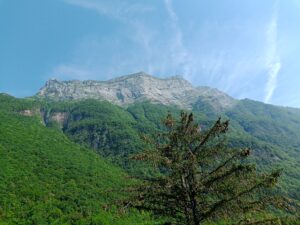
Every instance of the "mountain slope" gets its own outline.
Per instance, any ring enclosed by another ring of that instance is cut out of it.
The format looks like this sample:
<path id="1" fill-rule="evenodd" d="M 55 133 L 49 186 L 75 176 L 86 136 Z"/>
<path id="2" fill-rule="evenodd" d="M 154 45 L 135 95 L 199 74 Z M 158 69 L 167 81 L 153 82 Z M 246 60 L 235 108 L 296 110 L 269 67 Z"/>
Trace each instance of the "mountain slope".
<path id="1" fill-rule="evenodd" d="M 63 131 L 70 139 L 80 144 L 94 148 L 99 154 L 107 158 L 121 166 L 131 173 L 142 172 L 148 172 L 145 168 L 138 165 L 130 159 L 131 155 L 137 152 L 143 151 L 145 147 L 139 136 L 143 134 L 149 135 L 154 134 L 162 130 L 162 120 L 170 110 L 174 115 L 179 115 L 180 109 L 168 106 L 154 104 L 147 102 L 134 104 L 125 109 L 107 102 L 92 100 L 83 100 L 72 102 L 65 101 L 61 102 L 47 102 L 47 106 L 41 106 L 41 110 L 47 115 L 46 125 L 57 127 Z M 284 175 L 280 184 L 281 190 L 294 199 L 300 200 L 299 192 L 300 194 L 299 146 L 300 134 L 298 131 L 298 124 L 300 121 L 300 114 L 289 109 L 274 106 L 248 100 L 238 102 L 235 107 L 222 113 L 215 111 L 203 103 L 193 110 L 194 114 L 204 130 L 210 126 L 220 115 L 224 119 L 230 119 L 230 130 L 228 138 L 228 144 L 235 148 L 248 147 L 253 148 L 253 155 L 252 159 L 256 162 L 261 170 L 269 170 L 271 167 L 284 168 Z M 57 114 L 65 115 L 63 120 L 58 120 Z"/>
<path id="2" fill-rule="evenodd" d="M 85 143 L 94 148 L 102 155 L 111 157 L 121 165 L 128 164 L 124 158 L 137 151 L 141 151 L 143 147 L 138 138 L 139 133 L 153 133 L 161 128 L 160 123 L 162 118 L 166 115 L 167 111 L 178 113 L 181 109 L 193 111 L 205 128 L 220 116 L 231 121 L 230 143 L 236 147 L 252 147 L 254 151 L 254 158 L 261 168 L 265 169 L 273 166 L 284 167 L 287 179 L 282 184 L 287 192 L 296 199 L 300 200 L 300 172 L 299 168 L 300 162 L 299 156 L 300 152 L 300 110 L 275 106 L 249 100 L 236 100 L 215 89 L 204 87 L 194 87 L 181 77 L 173 77 L 165 79 L 161 79 L 142 73 L 138 73 L 103 82 L 93 81 L 68 81 L 64 82 L 50 81 L 41 90 L 38 94 L 39 98 L 54 101 L 50 108 L 57 104 L 68 104 L 68 99 L 77 99 L 77 110 L 70 109 L 63 131 L 73 140 L 79 143 Z M 99 112 L 108 107 L 108 103 L 93 102 L 85 103 L 79 100 L 88 98 L 106 100 L 114 104 L 121 105 L 124 109 L 110 107 L 109 116 Z M 73 118 L 76 110 L 81 111 L 82 117 L 76 122 Z M 92 110 L 86 106 L 90 104 L 94 105 Z M 124 116 L 116 115 L 117 111 Z M 119 132 L 110 132 L 117 129 Z M 111 116 L 115 115 L 113 120 Z"/>
<path id="3" fill-rule="evenodd" d="M 287 192 L 294 198 L 300 200 L 300 115 L 298 110 L 270 105 L 255 101 L 249 100 L 242 100 L 234 107 L 224 114 L 231 120 L 232 127 L 249 140 L 244 140 L 243 145 L 251 147 L 255 150 L 254 152 L 257 163 L 261 166 L 266 167 L 273 165 L 284 169 L 284 173 L 282 185 Z M 237 137 L 234 139 L 238 140 L 241 139 Z"/>
<path id="4" fill-rule="evenodd" d="M 272 168 L 284 168 L 284 173 L 278 191 L 300 202 L 300 160 L 299 156 L 300 150 L 300 110 L 275 106 L 249 100 L 234 100 L 223 93 L 214 89 L 204 87 L 196 88 L 181 78 L 175 77 L 168 79 L 158 79 L 142 73 L 138 73 L 104 82 L 90 81 L 68 81 L 64 82 L 54 81 L 49 81 L 39 94 L 30 100 L 21 100 L 11 99 L 7 102 L 19 101 L 16 107 L 9 104 L 10 109 L 25 116 L 37 118 L 40 126 L 46 126 L 57 132 L 62 132 L 71 140 L 83 146 L 93 148 L 99 154 L 124 168 L 131 173 L 150 173 L 146 168 L 130 160 L 131 155 L 144 149 L 144 143 L 139 139 L 140 134 L 154 134 L 162 130 L 161 121 L 169 111 L 178 116 L 182 109 L 193 111 L 202 128 L 206 129 L 220 116 L 224 119 L 229 119 L 231 125 L 227 143 L 234 148 L 249 147 L 253 150 L 252 160 L 257 163 L 260 170 L 266 171 Z"/>
<path id="5" fill-rule="evenodd" d="M 68 81 L 64 82 L 50 81 L 41 90 L 37 96 L 43 99 L 60 100 L 74 99 L 79 100 L 90 98 L 104 100 L 126 107 L 122 112 L 128 119 L 119 120 L 120 116 L 116 116 L 113 124 L 120 124 L 120 126 L 113 126 L 106 124 L 107 116 L 97 116 L 97 111 L 101 111 L 101 103 L 93 103 L 93 116 L 87 116 L 76 122 L 69 119 L 65 125 L 64 130 L 71 139 L 79 143 L 85 143 L 97 149 L 103 155 L 119 159 L 121 165 L 124 160 L 123 156 L 127 156 L 134 152 L 144 149 L 138 139 L 138 132 L 152 133 L 160 129 L 160 121 L 169 109 L 176 113 L 180 109 L 191 110 L 195 113 L 205 128 L 220 116 L 231 121 L 231 130 L 230 141 L 234 146 L 254 148 L 254 159 L 264 169 L 274 166 L 285 168 L 288 179 L 283 183 L 284 189 L 288 189 L 291 196 L 300 199 L 300 173 L 299 169 L 300 161 L 300 133 L 299 129 L 300 119 L 300 110 L 274 106 L 250 100 L 236 100 L 215 89 L 204 87 L 195 88 L 188 82 L 182 78 L 176 77 L 165 79 L 159 79 L 143 73 L 138 73 L 103 82 L 91 81 Z M 82 112 L 86 111 L 84 106 L 90 103 L 77 103 Z M 117 132 L 109 132 L 110 130 L 117 131 L 124 130 L 124 135 Z M 87 121 L 92 119 L 96 124 L 92 125 Z M 88 136 L 89 141 L 83 136 Z M 74 111 L 70 110 L 70 116 Z"/>
<path id="6" fill-rule="evenodd" d="M 124 173 L 119 169 L 106 162 L 94 152 L 73 143 L 59 130 L 45 127 L 41 122 L 41 116 L 25 116 L 20 114 L 18 110 L 31 110 L 36 111 L 37 104 L 29 101 L 15 99 L 8 96 L 0 95 L 0 212 L 0 224 L 102 224 L 112 225 L 135 224 L 151 224 L 149 217 L 134 212 L 117 216 L 117 212 L 107 212 L 103 210 L 103 205 L 108 204 L 112 205 L 115 199 L 121 198 L 125 194 L 117 190 L 130 182 Z"/>

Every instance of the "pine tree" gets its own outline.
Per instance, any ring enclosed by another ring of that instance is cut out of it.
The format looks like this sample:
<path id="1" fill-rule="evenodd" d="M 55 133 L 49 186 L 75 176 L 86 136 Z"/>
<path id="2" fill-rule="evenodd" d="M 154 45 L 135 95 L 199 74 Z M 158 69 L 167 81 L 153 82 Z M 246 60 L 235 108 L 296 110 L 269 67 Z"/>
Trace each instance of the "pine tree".
<path id="1" fill-rule="evenodd" d="M 167 224 L 186 225 L 199 225 L 208 220 L 213 220 L 235 218 L 237 221 L 242 219 L 246 213 L 263 210 L 274 200 L 269 195 L 269 189 L 275 185 L 280 175 L 280 171 L 274 171 L 267 174 L 259 174 L 254 165 L 248 163 L 247 159 L 251 152 L 250 149 L 233 149 L 228 147 L 225 142 L 225 135 L 228 130 L 229 122 L 218 119 L 210 129 L 202 129 L 199 124 L 194 121 L 193 114 L 188 114 L 182 111 L 180 120 L 176 121 L 170 113 L 164 121 L 167 131 L 159 135 L 156 141 L 145 138 L 149 144 L 149 149 L 133 158 L 145 161 L 154 167 L 159 174 L 158 176 L 145 178 L 142 184 L 138 184 L 135 190 L 131 203 L 137 209 L 149 210 L 158 215 L 170 218 Z"/>

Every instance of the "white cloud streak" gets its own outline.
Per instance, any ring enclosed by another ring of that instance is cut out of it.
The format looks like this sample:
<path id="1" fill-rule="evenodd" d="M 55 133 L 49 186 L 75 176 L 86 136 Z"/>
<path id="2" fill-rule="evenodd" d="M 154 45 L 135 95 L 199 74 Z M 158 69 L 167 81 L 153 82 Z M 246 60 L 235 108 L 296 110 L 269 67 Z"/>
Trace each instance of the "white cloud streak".
<path id="1" fill-rule="evenodd" d="M 265 92 L 264 101 L 268 104 L 271 100 L 275 90 L 276 89 L 278 84 L 277 83 L 278 76 L 281 68 L 281 60 L 280 55 L 278 49 L 278 45 L 277 41 L 278 37 L 277 30 L 278 30 L 277 26 L 278 26 L 277 22 L 278 18 L 278 2 L 276 2 L 274 6 L 272 17 L 269 25 L 268 26 L 266 34 L 267 45 L 266 56 L 266 66 L 268 70 L 268 79 L 265 88 Z"/>
<path id="2" fill-rule="evenodd" d="M 148 61 L 148 65 L 143 67 L 148 69 L 149 72 L 152 72 L 151 62 L 151 57 L 147 56 L 152 55 L 153 51 L 151 47 L 151 43 L 153 39 L 153 31 L 147 27 L 141 19 L 143 16 L 148 15 L 153 11 L 153 7 L 148 4 L 137 2 L 131 2 L 120 0 L 112 0 L 108 1 L 96 0 L 64 0 L 64 2 L 68 4 L 97 12 L 101 16 L 108 18 L 126 26 L 127 31 L 121 34 L 139 45 L 140 45 L 145 52 L 146 57 L 145 61 Z M 103 47 L 111 46 L 113 51 L 117 48 L 118 44 L 114 43 L 115 38 L 109 37 L 105 41 L 100 37 L 92 40 L 96 45 L 91 47 L 91 43 L 86 43 L 84 36 L 82 42 L 78 47 L 79 51 L 89 49 L 94 53 L 97 49 L 98 53 L 82 56 L 78 54 L 73 58 L 73 62 L 66 64 L 59 65 L 54 69 L 53 73 L 62 77 L 68 77 L 74 71 L 74 77 L 81 79 L 97 78 L 96 73 L 98 76 L 109 78 L 114 75 L 123 73 L 129 69 L 126 67 L 131 67 L 134 61 L 138 66 L 140 58 L 124 58 L 120 61 L 118 52 L 111 60 L 112 60 L 110 68 L 107 68 L 107 64 L 101 68 L 101 62 L 97 63 L 103 57 L 102 52 Z M 68 76 L 64 76 L 63 72 L 69 74 Z M 91 61 L 95 63 L 87 62 Z"/>
<path id="3" fill-rule="evenodd" d="M 151 15 L 150 12 L 153 12 L 155 9 L 145 3 L 139 3 L 138 1 L 134 3 L 126 1 L 114 0 L 107 2 L 96 0 L 64 0 L 66 3 L 95 11 L 100 15 L 105 16 L 118 21 L 126 26 L 127 32 L 122 34 L 125 35 L 139 46 L 139 51 L 143 52 L 143 58 L 135 57 L 122 59 L 122 67 L 119 62 L 114 63 L 120 65 L 119 67 L 114 69 L 113 73 L 123 73 L 129 69 L 125 67 L 131 67 L 131 70 L 138 68 L 145 70 L 151 74 L 165 74 L 167 70 L 168 73 L 184 75 L 186 79 L 191 80 L 191 74 L 197 69 L 192 59 L 191 54 L 184 45 L 184 43 L 178 17 L 174 9 L 172 0 L 165 0 L 163 1 L 168 18 L 168 22 L 164 28 L 169 32 L 163 37 L 156 26 L 151 26 L 144 18 Z M 79 68 L 74 68 L 75 72 Z"/>
<path id="4" fill-rule="evenodd" d="M 171 56 L 173 64 L 173 67 L 176 67 L 181 66 L 183 69 L 183 76 L 188 79 L 190 78 L 193 68 L 191 60 L 191 55 L 187 50 L 184 45 L 183 41 L 182 32 L 179 25 L 178 21 L 178 17 L 174 9 L 172 2 L 172 0 L 166 0 L 164 1 L 166 9 L 171 22 L 172 33 L 170 50 L 171 52 Z"/>
<path id="5" fill-rule="evenodd" d="M 94 10 L 98 12 L 99 14 L 103 15 L 119 20 L 119 21 L 128 22 L 130 15 L 135 14 L 142 14 L 148 12 L 149 12 L 153 9 L 149 6 L 144 4 L 139 3 L 135 3 L 129 4 L 125 1 L 115 0 L 111 0 L 107 2 L 106 2 L 99 0 L 64 0 L 66 3 L 79 6 L 88 9 Z"/>
<path id="6" fill-rule="evenodd" d="M 120 33 L 122 40 L 119 44 L 118 37 L 110 36 L 95 37 L 96 47 L 92 46 L 88 43 L 84 42 L 78 51 L 84 51 L 85 54 L 77 53 L 69 63 L 59 65 L 53 71 L 61 77 L 74 77 L 80 79 L 109 78 L 114 76 L 143 70 L 154 75 L 170 75 L 181 74 L 186 79 L 197 85 L 208 85 L 213 86 L 241 98 L 253 96 L 257 99 L 262 99 L 266 102 L 270 102 L 277 87 L 277 80 L 281 67 L 281 61 L 278 50 L 277 29 L 278 6 L 275 4 L 270 21 L 267 27 L 265 35 L 261 35 L 260 43 L 266 42 L 265 55 L 261 55 L 261 48 L 245 48 L 245 51 L 241 51 L 239 46 L 242 42 L 249 41 L 252 46 L 257 46 L 258 42 L 254 39 L 249 38 L 255 31 L 265 30 L 265 27 L 258 27 L 240 20 L 233 19 L 229 21 L 209 20 L 200 26 L 202 30 L 197 32 L 198 27 L 189 28 L 181 27 L 181 21 L 172 0 L 165 0 L 158 4 L 164 7 L 158 9 L 157 5 L 146 2 L 118 0 L 103 1 L 99 0 L 64 0 L 66 3 L 96 12 L 100 15 L 116 21 L 125 29 Z M 164 12 L 167 17 L 159 24 L 151 20 L 157 13 Z M 197 37 L 197 42 L 192 45 L 191 41 L 195 39 L 183 35 L 192 30 Z M 236 32 L 239 34 L 227 40 L 226 34 Z M 123 52 L 122 43 L 130 44 L 130 48 Z M 267 83 L 264 84 L 265 78 L 260 75 L 267 70 Z M 103 59 L 103 52 L 112 53 L 108 58 Z M 231 42 L 234 37 L 237 42 Z M 114 43 L 115 37 L 118 42 Z M 239 23 L 248 25 L 243 26 Z"/>

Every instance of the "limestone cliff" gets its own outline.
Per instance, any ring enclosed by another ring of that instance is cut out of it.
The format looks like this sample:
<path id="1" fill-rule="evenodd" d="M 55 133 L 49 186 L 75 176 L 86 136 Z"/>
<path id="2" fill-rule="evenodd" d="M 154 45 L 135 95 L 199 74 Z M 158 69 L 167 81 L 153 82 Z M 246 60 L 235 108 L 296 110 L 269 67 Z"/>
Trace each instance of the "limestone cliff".
<path id="1" fill-rule="evenodd" d="M 195 87 L 183 78 L 178 76 L 162 79 L 141 72 L 105 81 L 93 81 L 89 80 L 85 81 L 67 81 L 49 80 L 43 88 L 38 92 L 37 96 L 44 98 L 49 98 L 55 100 L 69 100 L 92 99 L 106 100 L 113 103 L 121 106 L 125 106 L 137 102 L 146 101 L 166 105 L 173 105 L 185 109 L 190 109 L 201 100 L 211 105 L 214 109 L 219 110 L 230 108 L 235 104 L 236 100 L 227 95 L 219 90 L 207 87 Z"/>

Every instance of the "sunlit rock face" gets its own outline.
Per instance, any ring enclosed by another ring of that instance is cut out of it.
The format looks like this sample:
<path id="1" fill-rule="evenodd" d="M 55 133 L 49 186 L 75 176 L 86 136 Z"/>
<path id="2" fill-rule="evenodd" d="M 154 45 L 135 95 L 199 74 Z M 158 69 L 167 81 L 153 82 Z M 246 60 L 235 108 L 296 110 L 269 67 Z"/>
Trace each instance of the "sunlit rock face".
<path id="1" fill-rule="evenodd" d="M 94 81 L 90 80 L 84 81 L 65 81 L 49 80 L 43 88 L 42 87 L 36 96 L 60 101 L 63 100 L 70 100 L 93 99 L 105 100 L 121 106 L 124 106 L 138 102 L 147 101 L 154 103 L 166 105 L 173 105 L 185 109 L 190 109 L 199 102 L 205 102 L 211 105 L 214 109 L 219 110 L 230 108 L 235 104 L 236 100 L 227 95 L 219 90 L 207 87 L 195 87 L 180 76 L 176 76 L 164 79 L 158 78 L 141 72 L 139 73 L 133 74 L 106 81 Z"/>

